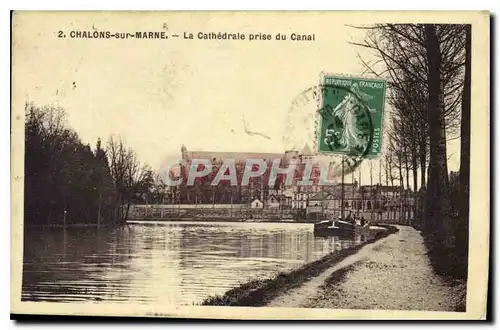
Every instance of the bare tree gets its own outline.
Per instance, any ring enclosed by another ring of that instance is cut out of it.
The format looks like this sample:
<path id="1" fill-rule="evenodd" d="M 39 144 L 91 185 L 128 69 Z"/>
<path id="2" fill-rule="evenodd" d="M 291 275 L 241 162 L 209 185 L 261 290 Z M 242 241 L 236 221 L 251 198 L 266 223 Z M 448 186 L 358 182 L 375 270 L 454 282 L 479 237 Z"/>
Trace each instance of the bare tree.
<path id="1" fill-rule="evenodd" d="M 111 136 L 108 141 L 107 146 L 107 153 L 109 160 L 110 170 L 115 186 L 118 203 L 115 215 L 115 221 L 122 222 L 127 218 L 131 203 L 138 199 L 140 200 L 153 184 L 153 176 L 150 167 L 146 165 L 141 166 L 136 156 L 135 152 L 131 149 L 126 147 L 121 139 Z"/>
<path id="2" fill-rule="evenodd" d="M 154 176 L 151 188 L 152 199 L 154 203 L 161 204 L 162 204 L 166 193 L 166 186 L 161 175 L 161 174 L 158 173 L 154 175 Z"/>

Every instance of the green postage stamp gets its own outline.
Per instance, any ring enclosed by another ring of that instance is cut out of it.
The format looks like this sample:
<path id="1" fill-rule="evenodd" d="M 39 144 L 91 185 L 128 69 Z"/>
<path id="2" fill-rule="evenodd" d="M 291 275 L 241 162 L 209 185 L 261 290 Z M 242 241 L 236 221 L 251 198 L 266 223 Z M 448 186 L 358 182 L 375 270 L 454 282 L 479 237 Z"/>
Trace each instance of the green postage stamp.
<path id="1" fill-rule="evenodd" d="M 376 158 L 380 156 L 382 145 L 383 122 L 386 87 L 386 81 L 380 80 L 330 75 L 324 75 L 322 79 L 320 105 L 320 112 L 318 139 L 317 143 L 319 154 L 335 154 L 367 158 Z"/>

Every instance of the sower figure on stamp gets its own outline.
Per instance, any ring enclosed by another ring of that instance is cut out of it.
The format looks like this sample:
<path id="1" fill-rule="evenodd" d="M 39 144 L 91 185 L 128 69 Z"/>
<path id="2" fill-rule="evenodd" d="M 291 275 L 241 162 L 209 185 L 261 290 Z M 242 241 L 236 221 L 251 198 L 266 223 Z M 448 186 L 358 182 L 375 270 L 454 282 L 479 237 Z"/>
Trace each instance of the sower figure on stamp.
<path id="1" fill-rule="evenodd" d="M 342 124 L 342 128 L 340 132 L 339 143 L 343 148 L 345 150 L 350 150 L 358 148 L 365 149 L 368 143 L 366 139 L 362 137 L 363 133 L 357 125 L 357 115 L 366 105 L 362 104 L 362 101 L 370 100 L 371 96 L 359 90 L 357 84 L 354 84 L 351 90 L 351 92 L 344 96 L 343 100 L 331 111 L 331 115 L 339 119 Z M 376 110 L 367 107 L 370 112 L 374 112 Z"/>

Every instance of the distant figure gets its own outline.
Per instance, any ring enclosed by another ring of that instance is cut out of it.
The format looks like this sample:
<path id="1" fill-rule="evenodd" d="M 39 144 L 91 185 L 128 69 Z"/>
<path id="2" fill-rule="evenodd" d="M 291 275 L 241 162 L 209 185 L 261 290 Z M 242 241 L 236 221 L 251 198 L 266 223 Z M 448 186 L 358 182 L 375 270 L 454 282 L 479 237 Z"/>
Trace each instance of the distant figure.
<path id="1" fill-rule="evenodd" d="M 365 220 L 363 216 L 361 218 L 361 226 L 364 226 L 365 224 Z"/>
<path id="2" fill-rule="evenodd" d="M 353 217 L 353 223 L 356 225 L 360 225 L 360 219 L 358 214 L 357 216 L 354 212 Z"/>
<path id="3" fill-rule="evenodd" d="M 349 213 L 346 220 L 347 220 L 347 221 L 352 223 L 354 221 L 352 217 L 351 213 Z"/>

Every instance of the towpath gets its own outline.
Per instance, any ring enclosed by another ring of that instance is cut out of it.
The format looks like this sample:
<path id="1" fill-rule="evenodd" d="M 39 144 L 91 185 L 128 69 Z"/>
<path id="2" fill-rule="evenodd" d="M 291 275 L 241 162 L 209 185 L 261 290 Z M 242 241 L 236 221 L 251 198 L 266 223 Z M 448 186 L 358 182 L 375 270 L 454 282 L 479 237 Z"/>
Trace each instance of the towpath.
<path id="1" fill-rule="evenodd" d="M 398 232 L 376 242 L 365 246 L 356 253 L 333 266 L 296 289 L 290 290 L 272 301 L 266 306 L 287 307 L 309 307 L 341 309 L 379 309 L 404 310 L 453 311 L 465 288 L 465 284 L 452 286 L 435 274 L 426 254 L 427 250 L 419 232 L 412 227 L 398 226 Z"/>

